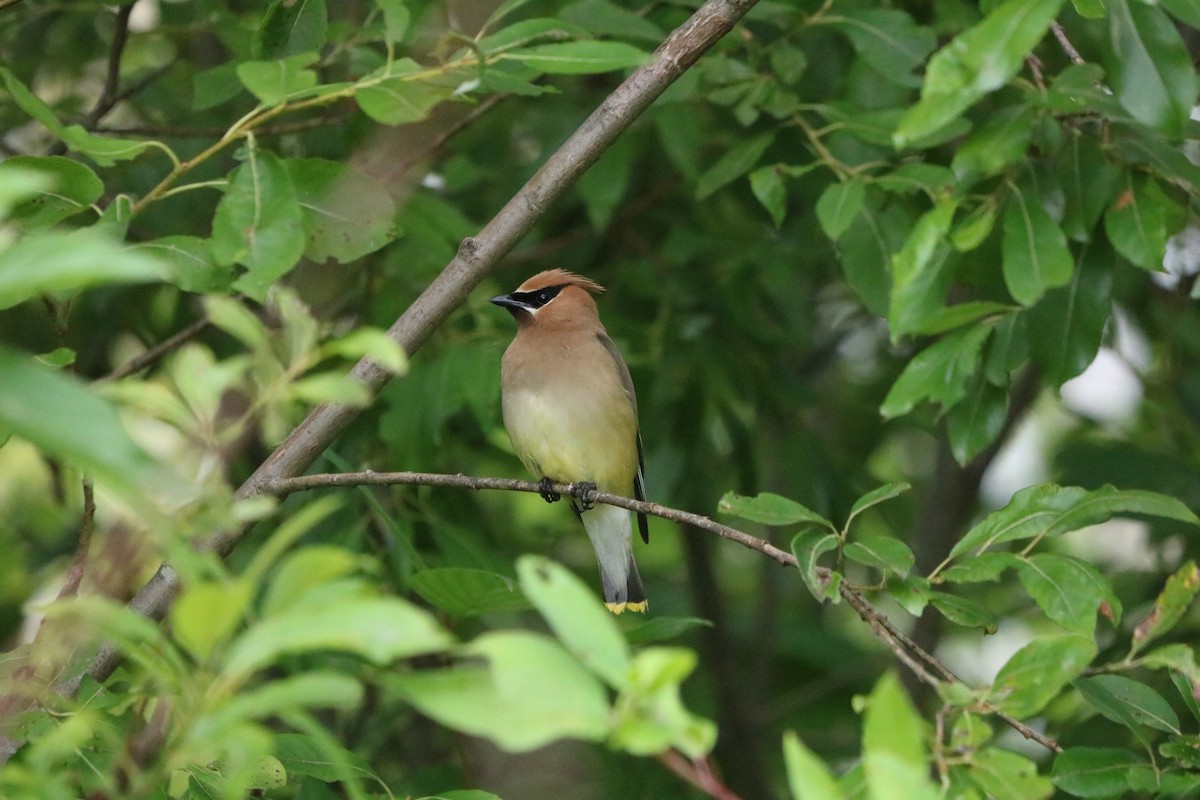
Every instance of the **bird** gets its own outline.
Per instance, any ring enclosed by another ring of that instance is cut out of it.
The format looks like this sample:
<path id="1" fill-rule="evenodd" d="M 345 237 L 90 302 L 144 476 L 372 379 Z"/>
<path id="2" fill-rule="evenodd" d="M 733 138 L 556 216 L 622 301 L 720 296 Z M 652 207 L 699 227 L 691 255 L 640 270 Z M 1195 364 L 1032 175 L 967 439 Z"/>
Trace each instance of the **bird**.
<path id="1" fill-rule="evenodd" d="M 509 311 L 517 323 L 517 330 L 501 361 L 501 385 L 503 420 L 516 454 L 529 472 L 539 479 L 542 497 L 551 503 L 561 498 L 550 490 L 553 484 L 577 484 L 603 492 L 645 499 L 643 447 L 637 420 L 637 401 L 629 369 L 601 321 L 593 295 L 605 291 L 597 282 L 563 269 L 548 269 L 529 278 L 512 292 L 490 298 L 490 302 Z M 573 496 L 570 505 L 583 524 L 596 553 L 606 607 L 613 613 L 645 612 L 649 606 L 633 553 L 630 512 L 612 505 L 592 504 Z M 636 516 L 642 540 L 650 542 L 646 517 L 641 512 Z"/>

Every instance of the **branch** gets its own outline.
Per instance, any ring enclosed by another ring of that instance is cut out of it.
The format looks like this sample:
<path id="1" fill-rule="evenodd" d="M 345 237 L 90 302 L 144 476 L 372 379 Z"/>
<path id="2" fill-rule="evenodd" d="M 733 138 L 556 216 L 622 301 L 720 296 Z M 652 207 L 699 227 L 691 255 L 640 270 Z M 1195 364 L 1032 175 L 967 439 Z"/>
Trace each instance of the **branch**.
<path id="1" fill-rule="evenodd" d="M 261 485 L 262 493 L 283 497 L 295 492 L 314 489 L 371 485 L 417 485 L 541 493 L 544 488 L 540 483 L 524 480 L 435 473 L 365 471 L 350 473 L 326 473 L 268 480 Z M 783 565 L 799 568 L 796 557 L 764 540 L 697 514 L 649 502 L 597 491 L 589 484 L 554 484 L 550 491 L 575 497 L 585 502 L 602 503 L 658 517 L 711 532 L 761 553 Z M 842 582 L 839 594 L 871 629 L 872 633 L 891 649 L 898 659 L 922 681 L 933 687 L 945 682 L 967 685 L 938 658 L 925 650 L 900 630 L 861 593 Z M 1057 743 L 1008 714 L 986 707 L 985 712 L 992 714 L 1025 737 L 1054 752 L 1062 751 Z M 826 568 L 816 568 L 820 577 L 829 578 L 832 572 Z"/>
<path id="2" fill-rule="evenodd" d="M 389 335 L 411 356 L 545 214 L 546 209 L 590 167 L 625 129 L 755 5 L 758 0 L 707 0 L 684 24 L 672 32 L 656 50 L 650 62 L 634 71 L 576 130 L 476 236 L 463 240 L 455 257 L 388 331 Z M 303 473 L 359 413 L 360 407 L 328 403 L 314 409 L 240 487 L 236 496 L 246 498 L 264 493 L 266 484 Z M 179 575 L 165 562 L 128 605 L 154 621 L 164 619 L 180 587 Z M 81 675 L 54 688 L 63 695 L 75 694 L 84 674 L 105 681 L 121 662 L 121 656 L 113 646 L 104 645 Z M 225 557 L 243 536 L 244 528 L 216 531 L 197 545 L 202 550 Z M 375 395 L 391 375 L 365 358 L 349 372 Z M 176 170 L 134 206 L 135 212 L 160 195 L 178 175 Z M 0 767 L 20 744 L 0 738 Z M 193 163 L 229 143 L 222 140 L 194 158 Z M 782 557 L 791 556 L 762 543 Z"/>
<path id="3" fill-rule="evenodd" d="M 187 326 L 153 347 L 140 354 L 111 372 L 95 380 L 94 384 L 101 384 L 120 379 L 146 368 L 168 353 L 203 331 L 211 322 L 205 314 Z"/>
<path id="4" fill-rule="evenodd" d="M 690 759 L 677 750 L 671 749 L 660 754 L 657 759 L 671 771 L 694 787 L 715 800 L 741 800 L 741 798 L 728 787 L 713 773 L 711 765 L 707 758 L 697 759 Z"/>
<path id="5" fill-rule="evenodd" d="M 326 473 L 268 480 L 260 485 L 260 493 L 283 497 L 294 492 L 320 488 L 372 485 L 417 485 L 466 488 L 474 490 L 498 490 L 541 493 L 541 483 L 523 480 L 434 473 L 365 471 L 350 473 Z M 795 567 L 799 564 L 793 555 L 764 540 L 697 514 L 649 502 L 594 490 L 587 484 L 553 484 L 552 491 L 573 496 L 588 502 L 601 503 L 655 516 L 706 530 L 760 552 L 784 566 Z"/>

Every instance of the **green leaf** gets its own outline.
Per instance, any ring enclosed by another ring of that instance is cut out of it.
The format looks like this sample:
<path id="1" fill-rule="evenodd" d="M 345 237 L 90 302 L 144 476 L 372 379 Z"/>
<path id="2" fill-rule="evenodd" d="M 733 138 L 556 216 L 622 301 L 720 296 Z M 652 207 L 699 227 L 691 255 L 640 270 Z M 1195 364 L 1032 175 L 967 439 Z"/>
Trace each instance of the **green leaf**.
<path id="1" fill-rule="evenodd" d="M 699 177 L 696 186 L 696 197 L 700 201 L 750 171 L 757 163 L 776 138 L 776 132 L 768 132 L 752 138 L 744 139 L 727 152 L 710 168 Z"/>
<path id="2" fill-rule="evenodd" d="M 285 164 L 301 208 L 305 239 L 304 255 L 319 263 L 331 258 L 341 263 L 349 263 L 377 250 L 395 239 L 398 233 L 395 221 L 396 207 L 391 197 L 381 184 L 343 164 L 321 159 L 288 159 Z"/>
<path id="3" fill-rule="evenodd" d="M 277 732 L 272 735 L 273 752 L 286 769 L 289 775 L 312 777 L 324 782 L 344 781 L 355 776 L 364 777 L 372 774 L 369 765 L 358 754 L 339 748 L 333 752 L 321 742 L 308 735 L 295 733 Z"/>
<path id="4" fill-rule="evenodd" d="M 205 661 L 217 646 L 227 641 L 242 621 L 256 588 L 243 580 L 200 582 L 186 586 L 172 607 L 170 612 L 171 628 L 176 639 L 199 661 Z"/>
<path id="5" fill-rule="evenodd" d="M 1170 631 L 1180 620 L 1190 607 L 1200 589 L 1200 571 L 1195 562 L 1189 560 L 1167 579 L 1166 584 L 1156 599 L 1153 610 L 1135 626 L 1132 637 L 1131 655 L 1136 654 L 1151 642 Z"/>
<path id="6" fill-rule="evenodd" d="M 1059 637 L 1043 637 L 1036 639 L 1018 651 L 999 671 L 991 689 L 988 702 L 998 709 L 1021 719 L 1033 716 L 1058 695 L 1067 684 L 1082 674 L 1097 653 L 1096 644 L 1091 638 L 1077 635 L 1067 635 Z"/>
<path id="7" fill-rule="evenodd" d="M 320 347 L 321 356 L 336 355 L 352 358 L 369 358 L 378 365 L 394 375 L 402 375 L 407 371 L 408 365 L 407 357 L 402 347 L 383 330 L 369 327 L 361 327 L 344 336 L 329 340 Z"/>
<path id="8" fill-rule="evenodd" d="M 325 403 L 334 403 L 362 407 L 370 404 L 373 395 L 359 379 L 339 369 L 308 375 L 295 379 L 286 387 L 286 396 L 313 405 Z"/>
<path id="9" fill-rule="evenodd" d="M 1173 137 L 1179 135 L 1189 115 L 1197 94 L 1197 79 L 1187 47 L 1172 21 L 1161 9 L 1144 3 L 1125 0 L 1112 0 L 1108 3 L 1111 41 L 1111 57 L 1106 65 L 1113 89 L 1118 100 L 1140 122 Z"/>
<path id="10" fill-rule="evenodd" d="M 1200 767 L 1200 736 L 1189 735 L 1172 737 L 1171 740 L 1160 745 L 1159 750 L 1163 755 L 1173 759 L 1184 766 L 1194 770 Z"/>
<path id="11" fill-rule="evenodd" d="M 1190 0 L 1159 0 L 1159 5 L 1178 19 L 1194 28 L 1200 28 L 1200 7 Z"/>
<path id="12" fill-rule="evenodd" d="M 1055 174 L 1064 191 L 1065 199 L 1062 228 L 1069 238 L 1082 242 L 1091 241 L 1096 224 L 1110 203 L 1121 173 L 1094 138 L 1069 127 L 1065 131 L 1066 141 L 1055 164 Z"/>
<path id="13" fill-rule="evenodd" d="M 940 796 L 929 775 L 923 723 L 894 673 L 888 672 L 878 682 L 868 698 L 863 723 L 863 761 L 871 797 L 875 800 L 920 800 Z"/>
<path id="14" fill-rule="evenodd" d="M 1136 754 L 1124 749 L 1105 748 L 1071 747 L 1058 754 L 1055 759 L 1051 774 L 1054 785 L 1076 797 L 1113 797 L 1123 794 L 1129 789 L 1128 774 L 1131 766 L 1141 763 Z"/>
<path id="15" fill-rule="evenodd" d="M 279 565 L 269 583 L 262 604 L 262 614 L 267 617 L 285 614 L 294 606 L 301 602 L 305 595 L 312 590 L 358 571 L 362 565 L 362 557 L 340 547 L 315 545 L 302 548 L 287 555 Z"/>
<path id="16" fill-rule="evenodd" d="M 420 800 L 503 800 L 499 796 L 487 791 L 479 790 L 451 790 L 453 791 L 441 792 L 434 796 L 428 796 Z"/>
<path id="17" fill-rule="evenodd" d="M 60 459 L 105 483 L 126 492 L 141 484 L 148 484 L 162 479 L 162 467 L 158 466 L 128 436 L 113 405 L 74 379 L 55 370 L 39 365 L 32 359 L 0 346 L 0 375 L 4 376 L 0 389 L 0 436 L 15 435 L 32 444 L 54 459 Z"/>
<path id="18" fill-rule="evenodd" d="M 321 607 L 304 606 L 271 617 L 250 628 L 233 642 L 224 672 L 232 676 L 242 676 L 269 665 L 284 655 L 330 650 L 347 652 L 378 665 L 384 665 L 401 658 L 441 651 L 450 646 L 453 640 L 428 613 L 402 599 L 387 597 L 342 597 Z"/>
<path id="19" fill-rule="evenodd" d="M 344 674 L 325 671 L 313 671 L 293 676 L 279 678 L 254 689 L 242 691 L 198 724 L 217 727 L 238 722 L 263 719 L 310 708 L 328 708 L 351 711 L 362 702 L 363 688 L 358 681 Z"/>
<path id="20" fill-rule="evenodd" d="M 355 99 L 362 111 L 374 120 L 386 125 L 397 125 L 419 121 L 425 118 L 434 106 L 450 97 L 454 87 L 431 82 L 429 72 L 411 59 L 401 58 L 390 64 L 383 76 L 371 76 L 367 85 L 356 91 Z"/>
<path id="21" fill-rule="evenodd" d="M 1105 717 L 1132 730 L 1145 742 L 1142 726 L 1181 735 L 1178 717 L 1161 695 L 1149 686 L 1124 676 L 1111 674 L 1079 679 L 1074 684 L 1088 704 Z"/>
<path id="22" fill-rule="evenodd" d="M 551 638 L 527 631 L 499 631 L 484 634 L 462 648 L 463 654 L 485 658 L 488 667 L 464 666 L 400 674 L 385 679 L 385 685 L 426 715 L 455 730 L 487 738 L 503 749 L 513 752 L 529 751 L 563 738 L 600 741 L 610 729 L 609 710 L 603 686 L 574 658 Z"/>
<path id="23" fill-rule="evenodd" d="M 822 576 L 818 563 L 820 556 L 826 553 L 837 549 L 839 540 L 834 532 L 827 530 L 807 530 L 798 534 L 792 539 L 791 550 L 798 562 L 798 568 L 807 587 L 818 601 L 830 600 L 836 603 L 840 600 L 841 573 L 830 572 L 827 577 Z"/>
<path id="24" fill-rule="evenodd" d="M 317 72 L 305 68 L 317 60 L 317 54 L 313 51 L 271 61 L 250 61 L 237 64 L 236 73 L 240 82 L 265 105 L 272 106 L 282 103 L 292 94 L 302 92 L 317 86 L 318 79 Z"/>
<path id="25" fill-rule="evenodd" d="M 776 164 L 760 168 L 751 173 L 749 177 L 752 191 L 754 195 L 770 216 L 774 225 L 778 229 L 782 222 L 786 213 L 787 194 L 783 178 Z"/>
<path id="26" fill-rule="evenodd" d="M 910 575 L 903 578 L 888 581 L 888 590 L 898 605 L 914 617 L 919 616 L 923 613 L 928 605 L 931 591 L 929 580 L 921 576 Z M 835 577 L 841 577 L 835 573 Z"/>
<path id="27" fill-rule="evenodd" d="M 1093 361 L 1100 347 L 1104 330 L 1111 314 L 1114 263 L 1111 250 L 1099 244 L 1083 246 L 1078 266 L 1074 269 L 1069 283 L 1062 288 L 1050 290 L 1029 312 L 1030 348 L 1047 384 L 1057 386 L 1078 375 Z"/>
<path id="28" fill-rule="evenodd" d="M 1184 210 L 1171 199 L 1152 177 L 1135 174 L 1131 171 L 1126 173 L 1122 189 L 1104 216 L 1105 229 L 1111 242 L 1118 252 L 1132 263 L 1150 271 L 1161 271 L 1168 239 L 1182 228 L 1186 220 Z"/>
<path id="29" fill-rule="evenodd" d="M 156 259 L 169 269 L 165 279 L 184 291 L 200 293 L 222 293 L 228 291 L 233 280 L 233 268 L 229 265 L 219 265 L 213 255 L 210 240 L 188 235 L 175 235 L 133 244 L 129 249 L 134 252 L 141 252 Z"/>
<path id="30" fill-rule="evenodd" d="M 119 161 L 131 159 L 153 146 L 153 142 L 103 137 L 91 134 L 80 125 L 65 126 L 60 123 L 51 108 L 35 95 L 7 68 L 0 66 L 0 78 L 14 103 L 23 111 L 46 128 L 72 151 L 86 155 L 101 166 L 111 166 Z"/>
<path id="31" fill-rule="evenodd" d="M 141 283 L 162 280 L 168 272 L 163 264 L 151 256 L 121 246 L 93 227 L 67 233 L 49 232 L 28 235 L 0 250 L 0 311 L 44 294 L 81 291 L 90 287 L 104 284 Z"/>
<path id="32" fill-rule="evenodd" d="M 638 39 L 657 45 L 664 39 L 665 31 L 646 16 L 607 0 L 580 0 L 564 7 L 561 12 L 562 18 L 590 32 L 594 35 L 604 37 L 609 36 L 628 39 Z"/>
<path id="33" fill-rule="evenodd" d="M 841 800 L 845 797 L 834 776 L 826 765 L 818 756 L 805 746 L 794 731 L 786 731 L 783 736 L 783 754 L 789 789 L 793 800 Z"/>
<path id="34" fill-rule="evenodd" d="M 1010 313 L 1014 307 L 1010 304 L 987 301 L 968 301 L 950 306 L 937 308 L 911 332 L 924 335 L 935 335 L 962 327 L 986 318 Z"/>
<path id="35" fill-rule="evenodd" d="M 973 782 L 987 793 L 987 797 L 996 800 L 1042 800 L 1051 796 L 1055 790 L 1050 778 L 1039 775 L 1037 764 L 1025 755 L 995 747 L 985 747 L 973 755 L 967 772 Z"/>
<path id="36" fill-rule="evenodd" d="M 1035 119 L 1032 106 L 1020 105 L 997 110 L 990 114 L 985 122 L 973 131 L 955 153 L 952 164 L 955 175 L 962 181 L 978 177 L 997 174 L 1010 165 L 1022 163 L 1025 159 L 1032 133 Z"/>
<path id="37" fill-rule="evenodd" d="M 959 464 L 965 466 L 968 462 L 994 442 L 1003 430 L 1008 413 L 1008 392 L 1006 387 L 996 386 L 978 375 L 972 381 L 965 397 L 945 414 L 946 430 L 952 453 Z"/>
<path id="38" fill-rule="evenodd" d="M 616 716 L 609 742 L 611 747 L 636 755 L 654 755 L 674 747 L 690 758 L 698 759 L 710 752 L 716 740 L 717 730 L 713 722 L 691 714 L 684 706 L 680 697 L 681 684 L 695 668 L 697 657 L 693 651 L 677 648 L 650 647 L 637 653 L 631 665 L 628 685 L 619 694 L 615 708 Z"/>
<path id="39" fill-rule="evenodd" d="M 855 562 L 887 572 L 892 572 L 901 576 L 907 575 L 915 563 L 915 558 L 908 546 L 899 540 L 888 536 L 868 536 L 846 544 L 844 551 L 845 557 Z"/>
<path id="40" fill-rule="evenodd" d="M 954 565 L 940 572 L 942 580 L 951 583 L 995 582 L 1000 576 L 1007 568 L 1016 566 L 1019 558 L 1013 554 L 1002 552 L 986 552 L 971 557 L 962 563 Z"/>
<path id="41" fill-rule="evenodd" d="M 997 616 L 985 607 L 974 601 L 962 597 L 941 592 L 928 592 L 928 601 L 944 615 L 950 621 L 965 627 L 980 628 L 986 633 L 993 633 L 997 629 Z"/>
<path id="42" fill-rule="evenodd" d="M 426 601 L 452 616 L 461 617 L 521 610 L 532 607 L 525 596 L 518 590 L 514 581 L 497 574 L 482 570 L 463 568 L 437 568 L 422 571 L 413 575 L 410 584 L 412 589 Z"/>
<path id="43" fill-rule="evenodd" d="M 222 105 L 240 94 L 243 88 L 237 76 L 238 61 L 230 61 L 221 65 L 192 73 L 192 110 L 203 111 Z"/>
<path id="44" fill-rule="evenodd" d="M 950 253 L 947 237 L 956 207 L 956 201 L 946 199 L 921 216 L 912 229 L 902 248 L 891 259 L 892 285 L 887 313 L 893 342 L 906 333 L 915 332 L 932 316 L 943 307 L 951 274 L 944 268 Z"/>
<path id="45" fill-rule="evenodd" d="M 266 59 L 279 59 L 303 53 L 319 51 L 325 43 L 328 24 L 328 19 L 325 0 L 272 0 L 253 39 L 252 51 L 255 58 Z"/>
<path id="46" fill-rule="evenodd" d="M 691 630 L 701 627 L 713 627 L 713 623 L 705 618 L 656 616 L 646 619 L 638 619 L 624 628 L 625 638 L 631 646 L 636 646 L 674 639 Z"/>
<path id="47" fill-rule="evenodd" d="M 817 513 L 799 503 L 777 494 L 766 492 L 750 497 L 727 492 L 717 505 L 720 512 L 758 523 L 774 526 L 784 526 L 800 523 L 813 524 L 834 530 L 833 524 Z"/>
<path id="48" fill-rule="evenodd" d="M 219 201 L 213 220 L 212 250 L 219 263 L 241 263 L 248 270 L 234 285 L 255 300 L 263 301 L 271 285 L 294 267 L 302 255 L 305 245 L 300 205 L 284 162 L 272 153 L 251 148 L 246 161 L 233 172 L 225 196 Z"/>
<path id="49" fill-rule="evenodd" d="M 958 251 L 967 252 L 975 249 L 981 245 L 991 233 L 994 227 L 997 215 L 997 210 L 992 202 L 982 202 L 956 224 L 949 237 L 951 245 Z"/>
<path id="50" fill-rule="evenodd" d="M 1012 297 L 1023 305 L 1032 305 L 1048 289 L 1067 284 L 1071 279 L 1074 263 L 1063 232 L 1041 205 L 1041 196 L 1016 188 L 1010 198 L 1004 220 L 1002 251 L 1002 264 L 1005 283 Z"/>
<path id="51" fill-rule="evenodd" d="M 411 19 L 411 14 L 404 0 L 374 0 L 375 4 L 383 14 L 384 20 L 385 41 L 389 44 L 395 44 L 400 42 L 408 31 Z"/>
<path id="52" fill-rule="evenodd" d="M 600 603 L 589 588 L 566 568 L 543 557 L 527 555 L 517 561 L 517 572 L 521 588 L 568 650 L 586 666 L 613 687 L 620 688 L 627 684 L 630 660 L 629 648 L 613 616 Z"/>
<path id="53" fill-rule="evenodd" d="M 905 482 L 884 484 L 859 497 L 854 503 L 848 515 L 844 530 L 849 530 L 851 524 L 857 516 L 870 508 L 894 498 L 908 491 L 912 486 Z"/>
<path id="54" fill-rule="evenodd" d="M 914 73 L 925 61 L 936 45 L 936 35 L 932 29 L 916 24 L 909 14 L 901 10 L 845 7 L 837 9 L 823 20 L 845 33 L 861 59 L 887 81 L 906 88 L 914 88 L 921 85 L 921 78 Z"/>
<path id="55" fill-rule="evenodd" d="M 540 40 L 591 39 L 591 33 L 587 28 L 555 18 L 534 18 L 519 21 L 477 41 L 479 49 L 490 56 Z"/>
<path id="56" fill-rule="evenodd" d="M 1060 534 L 1102 522 L 1119 514 L 1133 514 L 1160 517 L 1200 525 L 1200 519 L 1177 499 L 1160 494 L 1139 490 L 1120 490 L 1108 485 L 1091 492 L 1078 487 L 1062 487 L 1052 484 L 1040 484 L 1017 492 L 1007 506 L 991 514 L 968 532 L 953 548 L 950 555 L 954 557 L 977 547 L 984 549 L 1003 542 Z"/>
<path id="57" fill-rule="evenodd" d="M 871 313 L 882 316 L 887 314 L 891 287 L 890 268 L 894 254 L 903 246 L 916 219 L 904 205 L 896 203 L 883 203 L 880 192 L 868 192 L 863 208 L 837 242 L 837 255 L 847 282 Z"/>
<path id="58" fill-rule="evenodd" d="M 919 102 L 907 112 L 893 134 L 894 145 L 899 148 L 936 132 L 956 118 L 987 93 L 1003 86 L 1021 67 L 1026 56 L 1043 37 L 1062 4 L 1062 0 L 1007 0 L 996 7 L 979 23 L 953 39 L 929 60 Z"/>
<path id="59" fill-rule="evenodd" d="M 628 43 L 613 41 L 585 40 L 549 43 L 505 52 L 504 58 L 518 60 L 536 69 L 549 74 L 596 74 L 637 67 L 648 62 L 650 57 L 646 52 Z"/>
<path id="60" fill-rule="evenodd" d="M 984 361 L 984 378 L 993 385 L 1006 388 L 1010 385 L 1012 373 L 1026 364 L 1029 358 L 1028 313 L 1010 313 L 1003 316 L 997 324 L 995 333 L 988 344 Z"/>
<path id="61" fill-rule="evenodd" d="M 822 229 L 830 239 L 836 241 L 852 224 L 863 208 L 866 196 L 866 185 L 860 181 L 851 180 L 830 184 L 822 193 L 816 204 L 816 215 Z"/>
<path id="62" fill-rule="evenodd" d="M 1020 580 L 1031 597 L 1048 617 L 1071 632 L 1090 636 L 1094 633 L 1097 614 L 1105 604 L 1114 621 L 1120 621 L 1121 604 L 1108 580 L 1093 566 L 1073 557 L 1049 553 L 1020 557 L 1017 567 Z"/>
<path id="63" fill-rule="evenodd" d="M 0 162 L 0 184 L 16 179 L 16 172 L 26 172 L 39 177 L 37 185 L 21 203 L 15 205 L 8 214 L 8 223 L 24 232 L 45 230 L 72 216 L 90 209 L 91 204 L 103 194 L 104 186 L 98 176 L 87 166 L 74 160 L 59 156 L 15 156 Z"/>
<path id="64" fill-rule="evenodd" d="M 939 404 L 945 409 L 951 408 L 966 396 L 971 378 L 976 371 L 983 345 L 992 329 L 991 325 L 980 324 L 959 330 L 945 336 L 913 357 L 887 394 L 879 412 L 886 418 L 893 418 L 908 413 L 920 402 L 927 399 Z"/>

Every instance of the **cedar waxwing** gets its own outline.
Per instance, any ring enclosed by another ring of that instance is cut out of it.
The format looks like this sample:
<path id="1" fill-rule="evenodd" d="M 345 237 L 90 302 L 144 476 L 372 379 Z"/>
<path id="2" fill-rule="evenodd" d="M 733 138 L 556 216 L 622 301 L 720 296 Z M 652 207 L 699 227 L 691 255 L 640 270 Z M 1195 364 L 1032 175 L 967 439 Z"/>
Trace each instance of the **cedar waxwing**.
<path id="1" fill-rule="evenodd" d="M 558 268 L 533 275 L 512 293 L 491 298 L 491 302 L 509 310 L 519 327 L 502 360 L 503 419 L 516 453 L 526 468 L 546 486 L 542 496 L 550 503 L 560 498 L 549 491 L 549 483 L 591 483 L 600 491 L 644 499 L 641 438 L 638 430 L 635 392 L 627 365 L 601 323 L 592 294 L 604 291 L 600 284 Z M 630 513 L 609 505 L 585 506 L 573 498 L 570 504 L 584 524 L 598 559 L 606 606 L 614 613 L 647 610 L 647 602 L 632 550 Z M 637 515 L 642 539 L 649 542 L 646 517 Z"/>

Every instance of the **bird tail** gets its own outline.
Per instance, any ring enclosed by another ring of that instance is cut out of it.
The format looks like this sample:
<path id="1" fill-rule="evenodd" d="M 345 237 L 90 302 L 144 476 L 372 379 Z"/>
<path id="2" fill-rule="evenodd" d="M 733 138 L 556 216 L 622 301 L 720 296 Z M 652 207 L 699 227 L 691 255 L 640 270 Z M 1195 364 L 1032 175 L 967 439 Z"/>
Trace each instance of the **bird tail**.
<path id="1" fill-rule="evenodd" d="M 580 515 L 596 554 L 599 566 L 606 606 L 614 613 L 619 614 L 625 611 L 646 612 L 648 604 L 634 557 L 632 546 L 630 513 L 626 510 L 612 506 L 600 504 Z"/>

